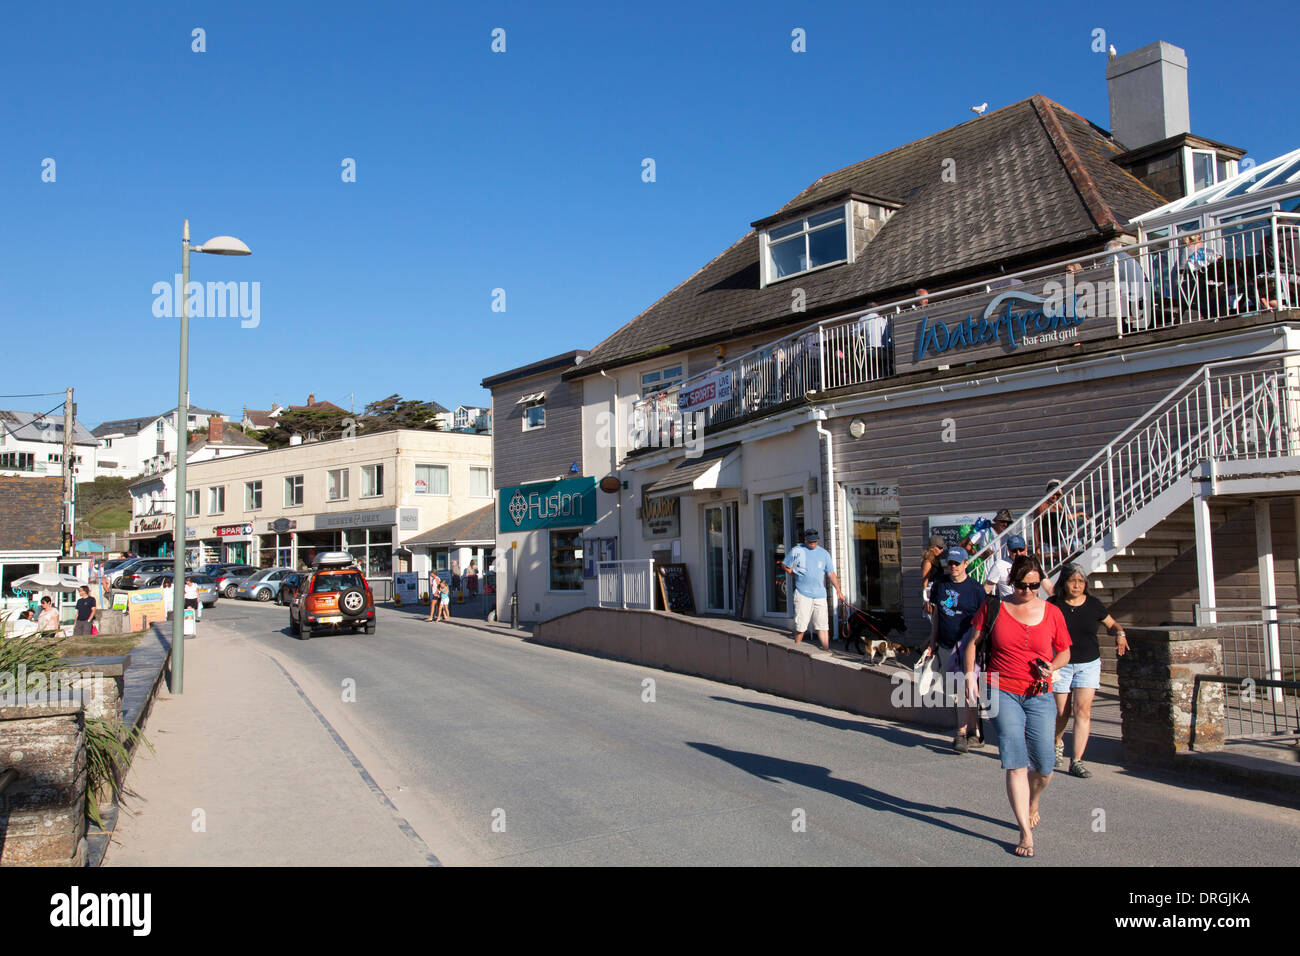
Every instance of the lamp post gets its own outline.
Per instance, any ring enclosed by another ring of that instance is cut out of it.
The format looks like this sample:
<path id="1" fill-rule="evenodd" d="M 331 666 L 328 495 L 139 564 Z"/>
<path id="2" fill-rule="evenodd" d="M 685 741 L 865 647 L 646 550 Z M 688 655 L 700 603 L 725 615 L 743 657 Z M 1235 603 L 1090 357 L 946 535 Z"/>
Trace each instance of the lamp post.
<path id="1" fill-rule="evenodd" d="M 173 616 L 170 692 L 176 694 L 183 692 L 185 563 L 186 555 L 186 472 L 188 441 L 188 311 L 189 259 L 190 251 L 222 255 L 251 255 L 251 250 L 242 241 L 230 236 L 217 236 L 202 245 L 191 248 L 189 240 L 189 223 L 187 218 L 184 222 L 182 245 L 182 287 L 180 293 L 180 345 L 177 420 L 177 450 L 174 531 Z"/>

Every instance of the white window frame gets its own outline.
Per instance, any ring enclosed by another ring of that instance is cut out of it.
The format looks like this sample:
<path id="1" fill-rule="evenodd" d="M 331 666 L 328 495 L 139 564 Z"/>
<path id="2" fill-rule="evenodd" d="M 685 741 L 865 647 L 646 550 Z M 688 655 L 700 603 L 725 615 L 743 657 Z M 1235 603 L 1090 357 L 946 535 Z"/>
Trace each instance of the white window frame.
<path id="1" fill-rule="evenodd" d="M 415 464 L 416 474 L 416 480 L 419 476 L 419 469 L 423 468 L 432 469 L 441 469 L 446 477 L 446 485 L 447 489 L 444 493 L 431 490 L 422 491 L 414 490 L 416 494 L 429 496 L 446 497 L 450 497 L 450 467 L 444 464 L 434 463 L 420 462 Z"/>
<path id="2" fill-rule="evenodd" d="M 1217 152 L 1212 149 L 1189 147 L 1184 148 L 1184 166 L 1186 187 L 1188 196 L 1198 191 L 1223 181 L 1218 175 L 1218 164 L 1219 160 Z M 1195 157 L 1199 154 L 1208 155 L 1211 161 L 1210 165 L 1211 173 L 1215 178 L 1199 187 L 1195 183 Z"/>
<path id="3" fill-rule="evenodd" d="M 384 465 L 380 463 L 361 466 L 361 489 L 360 498 L 382 497 L 384 493 L 383 483 L 384 473 Z M 368 471 L 370 473 L 372 489 L 369 493 L 366 492 L 367 478 Z"/>
<path id="4" fill-rule="evenodd" d="M 761 283 L 762 287 L 855 261 L 855 245 L 850 229 L 852 222 L 851 201 L 847 200 L 840 205 L 843 215 L 841 226 L 844 230 L 845 248 L 845 258 L 781 276 L 776 276 L 771 251 L 772 242 L 770 232 L 802 221 L 803 227 L 799 233 L 781 237 L 777 242 L 782 243 L 789 241 L 796 235 L 803 235 L 806 253 L 808 240 L 811 234 L 834 228 L 833 222 L 809 228 L 807 222 L 808 218 L 835 210 L 835 205 L 805 212 L 797 218 L 774 224 L 761 232 Z"/>
<path id="5" fill-rule="evenodd" d="M 186 505 L 186 517 L 195 517 L 201 515 L 201 489 L 187 489 L 186 496 L 187 500 Z"/>
<path id="6" fill-rule="evenodd" d="M 681 384 L 684 379 L 684 373 L 685 363 L 679 362 L 672 365 L 646 371 L 641 373 L 640 380 L 641 398 L 667 391 Z M 649 376 L 657 376 L 651 380 L 647 382 Z"/>
<path id="7" fill-rule="evenodd" d="M 326 480 L 325 497 L 327 502 L 341 501 L 349 499 L 349 468 L 329 469 L 326 473 Z M 335 480 L 333 489 L 331 489 L 331 481 L 333 477 L 341 475 L 341 479 Z"/>
<path id="8" fill-rule="evenodd" d="M 469 497 L 482 497 L 489 498 L 493 497 L 491 474 L 491 469 L 472 466 L 469 469 L 470 474 L 469 491 Z M 484 492 L 478 495 L 474 490 L 473 472 L 483 472 L 485 476 L 484 485 Z"/>
<path id="9" fill-rule="evenodd" d="M 305 477 L 301 474 L 284 477 L 284 507 L 302 507 L 305 500 Z M 295 498 L 299 500 L 291 500 Z"/>
<path id="10" fill-rule="evenodd" d="M 225 514 L 225 485 L 209 487 L 209 515 Z"/>
<path id="11" fill-rule="evenodd" d="M 245 511 L 258 511 L 262 509 L 263 495 L 262 480 L 257 480 L 245 482 Z"/>
<path id="12" fill-rule="evenodd" d="M 544 429 L 546 427 L 545 412 L 546 414 L 545 398 L 538 401 L 528 403 L 523 406 L 522 427 L 522 431 L 526 432 L 536 430 Z M 541 413 L 541 419 L 539 423 L 534 424 L 530 424 L 530 412 L 534 409 L 540 409 Z"/>

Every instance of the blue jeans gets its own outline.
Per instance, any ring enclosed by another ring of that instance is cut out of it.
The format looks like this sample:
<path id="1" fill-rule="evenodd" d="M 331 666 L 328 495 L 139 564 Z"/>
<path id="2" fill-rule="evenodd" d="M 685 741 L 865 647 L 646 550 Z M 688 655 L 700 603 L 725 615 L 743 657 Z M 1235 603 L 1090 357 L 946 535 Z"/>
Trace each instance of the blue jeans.
<path id="1" fill-rule="evenodd" d="M 1052 692 L 1028 697 L 998 689 L 998 710 L 994 718 L 1002 768 L 1008 770 L 1031 767 L 1042 776 L 1048 776 L 1053 772 L 1055 760 L 1054 750 L 1056 707 Z"/>

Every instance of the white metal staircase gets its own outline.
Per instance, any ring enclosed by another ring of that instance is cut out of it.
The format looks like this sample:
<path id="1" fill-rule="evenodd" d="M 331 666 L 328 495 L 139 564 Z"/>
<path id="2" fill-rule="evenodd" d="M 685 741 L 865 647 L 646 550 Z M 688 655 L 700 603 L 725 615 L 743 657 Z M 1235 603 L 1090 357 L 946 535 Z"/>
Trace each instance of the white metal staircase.
<path id="1" fill-rule="evenodd" d="M 1300 493 L 1300 353 L 1291 352 L 1207 365 L 1198 370 L 1021 516 L 977 557 L 988 557 L 1012 534 L 1025 536 L 1031 550 L 1041 555 L 1048 576 L 1055 576 L 1066 562 L 1074 562 L 1097 581 L 1105 599 L 1116 600 L 1184 553 L 1196 541 L 1189 506 L 1194 497 L 1211 498 L 1211 524 L 1221 524 L 1232 505 L 1213 497 L 1232 494 Z"/>

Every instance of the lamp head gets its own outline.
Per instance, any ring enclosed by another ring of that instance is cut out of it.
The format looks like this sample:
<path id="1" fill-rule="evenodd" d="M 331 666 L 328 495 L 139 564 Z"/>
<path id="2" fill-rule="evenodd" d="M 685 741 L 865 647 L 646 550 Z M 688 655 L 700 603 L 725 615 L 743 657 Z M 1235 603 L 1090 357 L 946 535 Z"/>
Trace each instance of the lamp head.
<path id="1" fill-rule="evenodd" d="M 216 236 L 199 246 L 193 247 L 192 251 L 197 252 L 222 255 L 237 255 L 241 256 L 250 255 L 251 251 L 245 243 L 233 236 Z"/>

